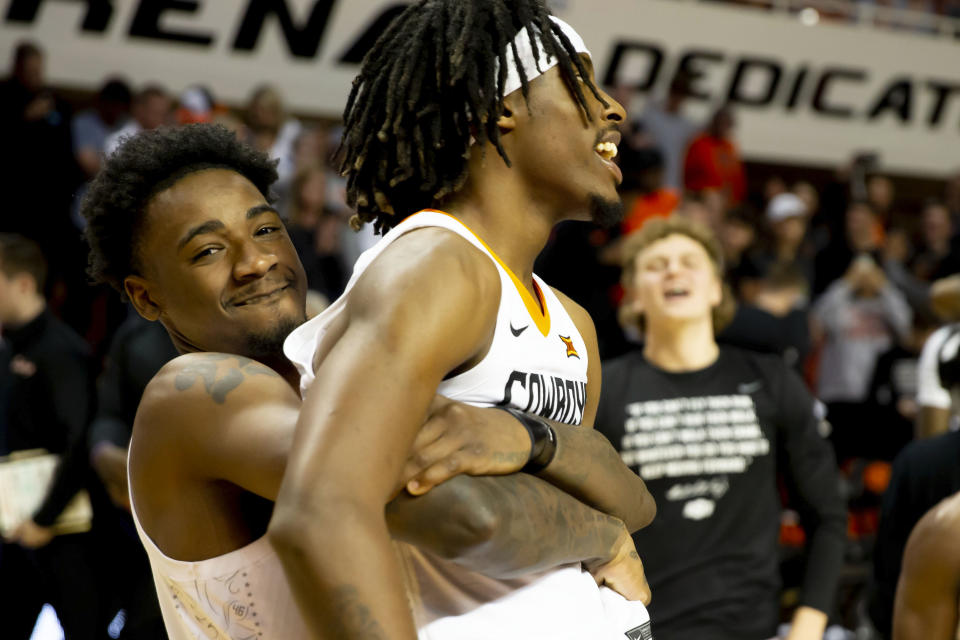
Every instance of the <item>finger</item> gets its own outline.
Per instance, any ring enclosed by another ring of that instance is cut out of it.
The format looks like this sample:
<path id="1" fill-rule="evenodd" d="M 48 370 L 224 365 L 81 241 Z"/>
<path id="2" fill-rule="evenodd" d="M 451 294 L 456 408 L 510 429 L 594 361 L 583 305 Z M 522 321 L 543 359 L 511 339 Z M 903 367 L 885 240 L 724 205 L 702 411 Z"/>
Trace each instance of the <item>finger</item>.
<path id="1" fill-rule="evenodd" d="M 405 465 L 403 475 L 406 484 L 411 480 L 442 460 L 450 456 L 460 448 L 460 443 L 452 437 L 442 437 L 421 448 L 412 452 Z"/>
<path id="2" fill-rule="evenodd" d="M 444 458 L 426 469 L 408 482 L 407 487 L 408 492 L 415 496 L 424 494 L 434 487 L 465 471 L 461 457 L 458 452 Z"/>
<path id="3" fill-rule="evenodd" d="M 416 436 L 411 446 L 410 452 L 416 452 L 442 437 L 447 431 L 449 427 L 449 423 L 442 418 L 438 417 L 430 417 L 421 427 Z"/>

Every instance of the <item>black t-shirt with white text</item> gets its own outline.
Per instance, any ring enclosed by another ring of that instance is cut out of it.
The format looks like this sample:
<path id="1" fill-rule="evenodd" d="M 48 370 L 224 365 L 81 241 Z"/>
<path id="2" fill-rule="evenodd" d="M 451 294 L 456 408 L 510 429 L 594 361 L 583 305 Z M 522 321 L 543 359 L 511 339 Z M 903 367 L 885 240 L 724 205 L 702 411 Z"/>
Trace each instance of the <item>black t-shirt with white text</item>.
<path id="1" fill-rule="evenodd" d="M 650 610 L 657 639 L 764 640 L 775 634 L 779 611 L 778 539 L 781 505 L 776 476 L 780 472 L 807 531 L 809 556 L 800 603 L 829 613 L 839 577 L 845 536 L 845 510 L 838 491 L 837 471 L 830 445 L 818 435 L 814 401 L 798 376 L 778 358 L 722 346 L 717 361 L 699 371 L 670 373 L 651 365 L 638 350 L 604 364 L 602 390 L 596 425 L 620 452 L 624 462 L 642 477 L 657 503 L 657 516 L 649 526 L 633 534 L 653 593 Z"/>

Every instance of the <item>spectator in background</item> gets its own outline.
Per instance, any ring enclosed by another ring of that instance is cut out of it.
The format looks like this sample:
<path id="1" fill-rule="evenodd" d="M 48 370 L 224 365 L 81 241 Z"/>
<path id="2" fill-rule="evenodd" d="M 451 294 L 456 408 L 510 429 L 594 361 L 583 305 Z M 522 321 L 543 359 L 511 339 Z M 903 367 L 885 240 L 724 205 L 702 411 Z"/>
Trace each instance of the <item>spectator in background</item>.
<path id="1" fill-rule="evenodd" d="M 706 130 L 694 139 L 687 150 L 684 162 L 684 186 L 686 190 L 697 192 L 714 191 L 722 195 L 724 206 L 728 207 L 742 202 L 746 195 L 746 181 L 743 166 L 732 138 L 735 121 L 731 110 L 727 105 L 715 111 Z"/>
<path id="2" fill-rule="evenodd" d="M 890 349 L 898 341 L 908 339 L 911 327 L 912 312 L 903 295 L 886 277 L 883 271 L 869 255 L 860 255 L 850 265 L 845 275 L 834 282 L 815 303 L 811 315 L 813 344 L 823 344 L 817 380 L 817 397 L 828 405 L 828 417 L 833 427 L 832 436 L 838 459 L 843 460 L 849 457 L 871 457 L 876 441 L 873 425 L 863 420 L 862 405 L 868 399 L 869 389 L 879 356 Z"/>
<path id="3" fill-rule="evenodd" d="M 921 226 L 920 243 L 912 260 L 911 269 L 913 275 L 923 281 L 929 282 L 941 275 L 947 275 L 943 270 L 944 264 L 950 256 L 954 229 L 949 210 L 943 202 L 933 200 L 925 203 L 921 216 Z"/>
<path id="4" fill-rule="evenodd" d="M 107 138 L 124 123 L 130 112 L 132 95 L 128 85 L 121 79 L 110 79 L 99 90 L 93 107 L 76 115 L 72 122 L 73 149 L 76 160 L 88 181 L 99 171 L 105 151 Z"/>
<path id="5" fill-rule="evenodd" d="M 119 329 L 112 342 L 104 371 L 99 381 L 97 411 L 89 430 L 88 439 L 91 464 L 107 491 L 114 508 L 101 510 L 98 514 L 100 542 L 110 550 L 109 569 L 112 576 L 109 595 L 113 597 L 113 609 L 125 609 L 126 617 L 121 638 L 133 640 L 161 640 L 166 637 L 149 563 L 139 539 L 131 516 L 127 478 L 127 450 L 138 405 L 146 385 L 162 366 L 178 354 L 161 323 L 148 322 L 133 312 Z"/>
<path id="6" fill-rule="evenodd" d="M 947 181 L 944 190 L 944 203 L 950 212 L 952 224 L 954 229 L 960 229 L 960 171 L 956 171 Z M 960 2 L 957 6 L 960 7 Z"/>
<path id="7" fill-rule="evenodd" d="M 766 221 L 769 239 L 767 245 L 751 256 L 761 276 L 766 274 L 776 265 L 787 265 L 796 269 L 806 281 L 808 290 L 813 286 L 814 272 L 813 251 L 805 243 L 810 215 L 810 211 L 804 201 L 794 193 L 787 192 L 775 196 L 768 204 L 766 211 Z"/>
<path id="8" fill-rule="evenodd" d="M 291 187 L 288 227 L 288 234 L 303 264 L 309 289 L 320 292 L 329 300 L 334 300 L 342 293 L 349 275 L 340 248 L 340 234 L 346 222 L 327 206 L 326 167 L 315 164 L 301 169 L 294 178 Z"/>
<path id="9" fill-rule="evenodd" d="M 844 217 L 844 232 L 842 237 L 834 238 L 824 250 L 818 253 L 815 262 L 814 295 L 820 294 L 831 284 L 843 277 L 848 272 L 855 256 L 869 256 L 879 261 L 883 242 L 882 226 L 872 205 L 864 200 L 853 200 L 847 208 Z"/>
<path id="10" fill-rule="evenodd" d="M 725 282 L 729 283 L 739 300 L 744 298 L 744 293 L 741 287 L 744 283 L 755 282 L 759 276 L 752 261 L 747 258 L 757 241 L 757 217 L 753 209 L 747 205 L 742 205 L 729 210 L 723 218 L 717 236 L 720 241 L 724 254 Z"/>
<path id="11" fill-rule="evenodd" d="M 51 486 L 37 512 L 11 532 L 0 548 L 0 599 L 4 609 L 3 637 L 28 639 L 45 601 L 53 605 L 68 638 L 98 638 L 109 621 L 95 580 L 104 573 L 94 554 L 90 532 L 56 536 L 53 524 L 76 493 L 87 485 L 88 471 L 85 437 L 92 407 L 93 369 L 88 347 L 81 338 L 49 312 L 43 294 L 46 264 L 37 244 L 15 234 L 0 234 L 0 316 L 5 344 L 0 365 L 0 385 L 5 389 L 0 455 L 40 448 L 62 456 Z"/>
<path id="12" fill-rule="evenodd" d="M 916 434 L 918 438 L 926 438 L 947 432 L 960 410 L 958 399 L 960 377 L 957 370 L 960 359 L 960 323 L 951 323 L 940 328 L 931 334 L 923 346 L 918 365 L 917 378 L 917 401 L 919 408 L 916 425 Z"/>
<path id="13" fill-rule="evenodd" d="M 640 122 L 664 157 L 664 186 L 678 191 L 683 188 L 683 169 L 684 157 L 688 145 L 700 127 L 683 114 L 683 105 L 689 94 L 690 79 L 685 73 L 679 73 L 671 80 L 665 100 L 649 100 L 640 116 Z"/>
<path id="14" fill-rule="evenodd" d="M 44 53 L 36 43 L 22 42 L 15 48 L 11 76 L 0 83 L 0 139 L 3 143 L 3 152 L 0 156 L 0 172 L 8 188 L 4 189 L 5 207 L 9 213 L 4 216 L 4 230 L 20 233 L 41 244 L 43 252 L 52 259 L 51 270 L 55 276 L 67 267 L 61 263 L 62 245 L 73 229 L 69 221 L 69 205 L 74 191 L 81 179 L 73 157 L 67 110 L 46 86 Z"/>
<path id="15" fill-rule="evenodd" d="M 148 85 L 137 93 L 132 105 L 131 112 L 132 118 L 121 128 L 108 136 L 105 145 L 105 154 L 111 156 L 124 139 L 144 130 L 151 130 L 172 123 L 172 100 L 166 90 L 158 85 Z"/>
<path id="16" fill-rule="evenodd" d="M 244 119 L 247 130 L 246 142 L 255 148 L 268 154 L 270 158 L 278 161 L 277 169 L 279 178 L 274 187 L 282 205 L 286 200 L 291 182 L 297 169 L 295 162 L 295 144 L 303 129 L 299 121 L 287 116 L 281 95 L 275 88 L 268 86 L 261 86 L 254 91 L 244 112 Z"/>
<path id="17" fill-rule="evenodd" d="M 810 339 L 807 309 L 809 298 L 809 286 L 804 276 L 793 264 L 777 264 L 751 284 L 751 301 L 738 303 L 732 322 L 717 335 L 717 342 L 759 352 L 777 354 L 786 364 L 800 371 L 810 350 Z"/>
<path id="18" fill-rule="evenodd" d="M 217 103 L 212 93 L 207 87 L 200 85 L 194 85 L 181 92 L 178 102 L 178 107 L 175 112 L 175 120 L 177 124 L 190 124 L 211 122 L 215 116 L 226 112 L 226 108 Z"/>
<path id="19" fill-rule="evenodd" d="M 680 202 L 678 192 L 664 185 L 664 158 L 662 152 L 655 147 L 647 146 L 635 150 L 625 146 L 620 155 L 620 164 L 624 172 L 624 181 L 621 185 L 625 209 L 627 213 L 621 224 L 622 233 L 626 235 L 641 228 L 648 219 L 659 217 L 668 217 L 674 213 Z"/>
<path id="20" fill-rule="evenodd" d="M 604 364 L 596 427 L 619 449 L 625 462 L 643 478 L 659 507 L 654 523 L 633 535 L 638 548 L 645 549 L 645 570 L 654 596 L 650 608 L 657 640 L 725 640 L 764 639 L 774 636 L 779 617 L 778 537 L 781 507 L 777 481 L 778 472 L 786 478 L 808 526 L 810 549 L 801 604 L 794 616 L 790 640 L 821 640 L 839 578 L 844 544 L 845 513 L 838 491 L 837 471 L 830 449 L 818 434 L 815 404 L 798 376 L 776 358 L 718 346 L 713 334 L 729 319 L 730 302 L 723 290 L 721 249 L 706 228 L 680 218 L 651 221 L 626 243 L 623 282 L 626 291 L 624 319 L 642 326 L 645 348 Z"/>

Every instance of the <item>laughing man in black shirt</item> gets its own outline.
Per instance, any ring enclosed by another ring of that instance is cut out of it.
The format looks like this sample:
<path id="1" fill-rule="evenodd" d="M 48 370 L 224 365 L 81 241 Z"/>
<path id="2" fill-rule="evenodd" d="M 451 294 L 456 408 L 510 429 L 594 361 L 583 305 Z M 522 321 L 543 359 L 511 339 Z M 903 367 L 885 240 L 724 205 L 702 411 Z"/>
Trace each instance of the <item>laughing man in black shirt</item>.
<path id="1" fill-rule="evenodd" d="M 821 639 L 838 581 L 844 544 L 845 512 L 837 488 L 837 472 L 829 445 L 817 434 L 814 402 L 797 375 L 777 358 L 717 345 L 714 333 L 731 314 L 720 275 L 723 271 L 719 245 L 706 229 L 681 219 L 651 221 L 627 243 L 623 282 L 628 295 L 622 312 L 641 325 L 646 347 L 605 364 L 597 427 L 618 447 L 625 462 L 643 478 L 660 508 L 653 524 L 633 536 L 643 556 L 654 597 L 650 609 L 657 639 L 763 640 L 775 635 L 779 612 L 778 535 L 781 506 L 777 488 L 777 474 L 782 473 L 806 524 L 809 554 L 800 605 L 794 617 L 789 640 Z"/>

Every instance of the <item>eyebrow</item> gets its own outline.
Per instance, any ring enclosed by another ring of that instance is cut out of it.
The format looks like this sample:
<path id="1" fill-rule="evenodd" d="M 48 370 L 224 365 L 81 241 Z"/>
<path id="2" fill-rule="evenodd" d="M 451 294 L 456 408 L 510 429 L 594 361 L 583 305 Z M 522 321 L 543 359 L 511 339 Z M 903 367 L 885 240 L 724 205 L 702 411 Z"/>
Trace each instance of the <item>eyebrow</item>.
<path id="1" fill-rule="evenodd" d="M 182 250 L 192 239 L 199 235 L 216 231 L 224 228 L 223 223 L 218 220 L 210 220 L 194 227 L 189 230 L 178 243 L 178 252 Z"/>
<path id="2" fill-rule="evenodd" d="M 189 242 L 199 235 L 210 233 L 226 228 L 220 220 L 209 220 L 194 227 L 189 230 L 178 243 L 178 251 L 182 250 Z M 264 213 L 271 212 L 279 215 L 275 208 L 269 204 L 260 204 L 249 209 L 246 213 L 246 219 L 250 220 Z"/>
<path id="3" fill-rule="evenodd" d="M 249 220 L 260 215 L 264 213 L 271 212 L 279 216 L 279 214 L 275 208 L 271 204 L 264 204 L 256 205 L 248 210 L 246 214 L 246 219 Z"/>

